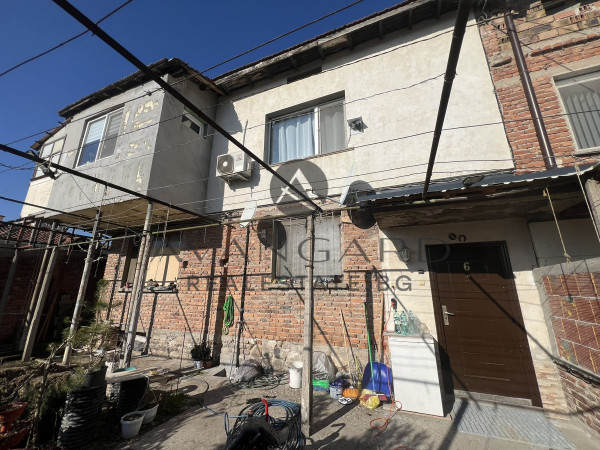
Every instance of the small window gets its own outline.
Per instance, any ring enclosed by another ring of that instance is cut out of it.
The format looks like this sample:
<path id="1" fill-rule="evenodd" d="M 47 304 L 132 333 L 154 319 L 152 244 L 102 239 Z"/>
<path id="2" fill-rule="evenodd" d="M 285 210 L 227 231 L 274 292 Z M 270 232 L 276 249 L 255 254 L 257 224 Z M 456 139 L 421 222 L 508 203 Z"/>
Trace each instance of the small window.
<path id="1" fill-rule="evenodd" d="M 180 240 L 180 234 L 176 233 L 166 234 L 166 239 L 163 246 L 163 235 L 158 235 L 153 241 L 146 271 L 145 282 L 152 280 L 163 286 L 176 281 L 181 259 L 179 254 L 181 245 Z M 140 250 L 140 242 L 134 238 L 131 238 L 128 244 L 128 248 L 124 266 L 123 275 L 121 282 L 122 287 L 129 283 L 133 286 L 136 266 Z"/>
<path id="2" fill-rule="evenodd" d="M 273 247 L 279 249 L 275 254 L 275 268 L 274 273 L 275 277 L 282 279 L 305 277 L 308 247 L 307 240 L 306 224 L 304 220 L 288 221 L 283 220 L 275 229 L 274 236 L 275 242 Z M 315 219 L 315 235 L 314 266 L 313 273 L 315 277 L 330 277 L 342 275 L 340 216 L 332 216 Z"/>
<path id="3" fill-rule="evenodd" d="M 300 110 L 288 115 L 272 119 L 268 124 L 270 131 L 270 163 L 274 164 L 296 159 L 301 159 L 320 154 L 324 154 L 340 150 L 345 148 L 345 126 L 343 100 L 343 99 Z"/>
<path id="4" fill-rule="evenodd" d="M 112 156 L 114 153 L 121 123 L 123 110 L 121 109 L 91 121 L 87 123 L 82 147 L 78 158 L 77 166 L 84 165 L 106 157 Z"/>
<path id="5" fill-rule="evenodd" d="M 579 152 L 600 151 L 600 72 L 593 73 L 574 77 L 562 80 L 556 82 L 571 128 Z"/>
<path id="6" fill-rule="evenodd" d="M 39 157 L 54 164 L 60 164 L 65 138 L 61 138 L 61 139 L 45 144 L 42 148 L 39 153 Z M 44 176 L 42 169 L 38 166 L 34 172 L 34 178 Z"/>
<path id="7" fill-rule="evenodd" d="M 163 245 L 163 235 L 158 235 L 154 240 L 149 259 L 146 274 L 146 282 L 152 280 L 163 286 L 176 281 L 178 274 L 181 259 L 179 254 L 181 245 L 179 233 L 166 234 L 166 238 Z"/>
<path id="8" fill-rule="evenodd" d="M 206 139 L 208 132 L 208 125 L 196 115 L 192 112 L 186 107 L 182 116 L 182 123 L 196 133 Z"/>

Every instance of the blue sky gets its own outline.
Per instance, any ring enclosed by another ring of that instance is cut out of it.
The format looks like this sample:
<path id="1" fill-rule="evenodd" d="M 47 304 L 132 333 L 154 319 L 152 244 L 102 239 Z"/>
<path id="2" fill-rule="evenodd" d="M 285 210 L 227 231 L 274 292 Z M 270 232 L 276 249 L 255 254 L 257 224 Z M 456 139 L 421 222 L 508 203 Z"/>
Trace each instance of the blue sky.
<path id="1" fill-rule="evenodd" d="M 223 1 L 217 2 L 181 0 L 134 0 L 100 26 L 146 64 L 164 58 L 178 57 L 201 71 L 286 32 L 350 4 L 354 0 L 304 0 L 300 2 L 288 0 Z M 25 151 L 45 133 L 23 140 L 19 139 L 55 127 L 61 119 L 57 111 L 77 100 L 135 71 L 134 67 L 100 40 L 88 34 L 43 57 L 0 77 L 0 142 L 14 147 Z M 21 62 L 52 47 L 85 29 L 50 0 L 21 0 L 1 3 L 0 14 L 4 19 L 0 30 L 0 73 Z M 402 2 L 398 0 L 365 0 L 344 11 L 205 74 L 212 77 L 279 51 L 322 33 Z M 0 152 L 0 163 L 9 166 L 25 166 L 28 170 L 13 170 L 0 166 L 0 196 L 24 200 L 32 172 L 32 165 L 23 159 Z M 95 22 L 126 0 L 71 0 L 74 5 Z M 0 214 L 11 220 L 19 217 L 22 206 L 0 200 Z"/>

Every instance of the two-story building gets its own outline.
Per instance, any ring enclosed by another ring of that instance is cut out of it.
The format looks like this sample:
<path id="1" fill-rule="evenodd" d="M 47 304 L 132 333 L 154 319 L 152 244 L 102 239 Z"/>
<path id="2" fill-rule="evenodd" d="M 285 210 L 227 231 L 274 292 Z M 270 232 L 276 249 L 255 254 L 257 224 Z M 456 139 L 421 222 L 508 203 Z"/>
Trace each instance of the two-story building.
<path id="1" fill-rule="evenodd" d="M 424 185 L 454 25 L 456 2 L 408 1 L 209 80 L 178 59 L 156 62 L 152 68 L 252 152 L 322 208 L 315 221 L 315 348 L 328 352 L 338 367 L 353 365 L 345 353 L 345 334 L 364 364 L 368 339 L 377 346 L 376 356 L 383 361 L 385 330 L 393 330 L 392 303 L 416 315 L 437 341 L 441 391 L 510 398 L 513 402 L 566 412 L 552 331 L 547 323 L 536 268 L 557 262 L 556 223 L 573 245 L 568 250 L 572 260 L 599 256 L 600 250 L 578 181 L 594 174 L 594 157 L 573 167 L 573 155 L 580 151 L 566 145 L 552 166 L 545 166 L 514 62 L 515 57 L 500 25 L 507 11 L 504 4 L 473 13 L 467 25 L 430 186 Z M 161 205 L 153 217 L 154 242 L 144 280 L 172 288 L 145 291 L 138 330 L 146 336 L 150 352 L 179 357 L 182 345 L 208 338 L 220 363 L 230 363 L 236 351 L 235 326 L 225 320 L 224 301 L 233 296 L 236 319 L 243 300 L 244 322 L 239 349 L 242 358 L 255 358 L 279 371 L 301 356 L 304 302 L 306 217 L 313 207 L 142 74 L 137 72 L 61 110 L 65 124 L 37 145 L 41 156 L 219 221 L 221 225 L 195 223 L 193 216 Z M 139 249 L 137 235 L 144 220 L 145 201 L 61 173 L 54 179 L 34 176 L 27 198 L 30 203 L 93 216 L 98 208 L 122 228 L 106 225 L 106 234 L 133 237 L 112 243 L 104 278 L 115 284 L 109 301 L 124 302 L 112 311 L 112 318 L 123 327 L 130 313 L 130 295 Z M 580 85 L 557 68 L 557 91 L 567 96 Z M 560 116 L 561 124 L 573 110 L 551 102 L 540 109 Z M 39 214 L 63 221 L 67 218 L 24 207 L 23 215 Z M 567 124 L 554 137 L 563 143 L 572 138 Z M 528 17 L 514 20 L 523 29 L 534 29 Z M 593 76 L 577 73 L 585 86 L 595 86 Z M 238 224 L 244 210 L 248 215 L 249 231 Z M 580 133 L 597 128 L 597 120 Z"/>

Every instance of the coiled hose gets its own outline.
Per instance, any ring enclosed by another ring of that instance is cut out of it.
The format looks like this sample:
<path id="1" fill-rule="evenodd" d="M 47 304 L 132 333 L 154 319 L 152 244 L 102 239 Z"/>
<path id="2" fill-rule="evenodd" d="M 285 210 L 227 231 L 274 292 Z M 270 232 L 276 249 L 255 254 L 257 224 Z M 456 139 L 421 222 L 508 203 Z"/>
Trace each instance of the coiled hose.
<path id="1" fill-rule="evenodd" d="M 227 436 L 227 450 L 250 448 L 265 444 L 274 448 L 288 450 L 304 448 L 305 438 L 301 431 L 300 405 L 289 401 L 276 399 L 263 400 L 248 406 L 241 410 L 231 430 L 228 429 L 228 421 L 225 419 L 225 429 Z M 278 412 L 281 408 L 285 413 L 284 417 L 274 417 L 270 408 L 276 407 Z"/>

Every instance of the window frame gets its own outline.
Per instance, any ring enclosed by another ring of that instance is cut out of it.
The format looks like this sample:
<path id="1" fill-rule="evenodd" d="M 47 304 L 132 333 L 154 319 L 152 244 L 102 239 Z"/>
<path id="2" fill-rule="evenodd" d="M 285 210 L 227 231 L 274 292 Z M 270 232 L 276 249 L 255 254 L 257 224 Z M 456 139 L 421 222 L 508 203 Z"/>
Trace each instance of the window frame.
<path id="1" fill-rule="evenodd" d="M 208 124 L 194 113 L 186 107 L 184 105 L 184 110 L 181 117 L 182 119 L 181 123 L 187 128 L 204 139 L 207 139 L 208 135 Z M 199 132 L 197 132 L 185 123 L 186 119 L 195 124 L 199 127 Z"/>
<path id="2" fill-rule="evenodd" d="M 110 121 L 110 117 L 120 114 L 120 123 L 118 129 L 119 130 L 114 138 L 115 140 L 115 148 L 116 150 L 116 141 L 121 134 L 120 129 L 121 129 L 124 107 L 121 106 L 90 119 L 86 123 L 80 146 L 75 162 L 75 167 L 82 167 L 95 162 L 99 160 L 114 156 L 114 149 L 110 155 L 102 156 L 105 145 L 107 140 L 106 136 L 108 125 Z M 93 160 L 85 163 L 80 163 L 83 156 L 86 145 L 86 141 L 89 135 L 91 125 L 100 121 L 104 120 L 101 137 Z"/>
<path id="3" fill-rule="evenodd" d="M 331 216 L 327 216 L 320 219 L 315 219 L 315 257 L 314 278 L 330 278 L 339 281 L 344 275 L 342 244 L 343 240 L 341 215 L 336 214 Z M 288 279 L 297 280 L 303 280 L 307 277 L 304 271 L 301 275 L 293 274 L 289 276 L 282 274 L 281 258 L 287 259 L 293 250 L 287 247 L 288 237 L 288 228 L 290 225 L 306 231 L 306 226 L 297 220 L 286 227 L 286 220 L 277 221 L 279 225 L 274 225 L 272 236 L 272 278 L 280 281 Z M 317 248 L 319 240 L 326 239 L 317 234 L 318 221 L 329 220 L 335 222 L 330 226 L 338 227 L 337 240 L 334 244 L 338 247 L 337 251 L 333 251 L 333 247 L 327 250 L 330 256 L 334 261 L 336 273 L 326 274 L 318 274 L 317 260 L 319 252 Z M 286 242 L 282 248 L 279 248 L 279 233 L 282 228 L 286 233 Z M 307 250 L 307 246 L 301 244 L 303 252 Z M 304 238 L 299 240 L 304 243 Z M 300 256 L 300 247 L 298 253 Z"/>
<path id="4" fill-rule="evenodd" d="M 50 162 L 50 164 L 60 164 L 62 157 L 64 149 L 64 144 L 66 140 L 66 136 L 64 136 L 47 143 L 44 143 L 38 153 L 39 157 L 40 158 Z M 37 179 L 42 178 L 47 176 L 41 169 L 40 165 L 37 165 L 34 171 L 32 179 Z M 53 146 L 48 156 L 44 156 L 43 153 L 44 149 L 51 145 Z M 58 151 L 55 151 L 54 149 L 57 143 L 62 141 L 62 145 Z M 56 156 L 59 159 L 55 160 Z"/>
<path id="5" fill-rule="evenodd" d="M 267 159 L 270 165 L 275 165 L 293 161 L 303 160 L 337 152 L 342 151 L 347 148 L 348 134 L 345 123 L 346 114 L 345 109 L 345 97 L 343 93 L 310 102 L 306 104 L 295 107 L 290 111 L 282 113 L 274 113 L 267 116 L 266 136 L 267 142 Z M 273 124 L 304 115 L 305 114 L 314 114 L 316 118 L 313 122 L 314 137 L 313 142 L 315 153 L 305 157 L 273 162 Z M 322 148 L 323 140 L 321 134 L 321 110 L 331 106 L 341 106 L 343 114 L 342 122 L 343 138 L 344 144 L 342 148 L 323 153 Z"/>
<path id="6" fill-rule="evenodd" d="M 566 116 L 566 121 L 575 149 L 574 155 L 588 155 L 600 153 L 600 145 L 592 147 L 582 148 L 579 146 L 577 134 L 576 130 L 571 120 L 571 116 L 575 114 L 570 112 L 567 106 L 564 98 L 561 89 L 580 84 L 594 81 L 600 83 L 600 68 L 596 67 L 597 68 L 589 68 L 578 72 L 565 74 L 554 77 L 554 84 L 560 104 Z"/>

